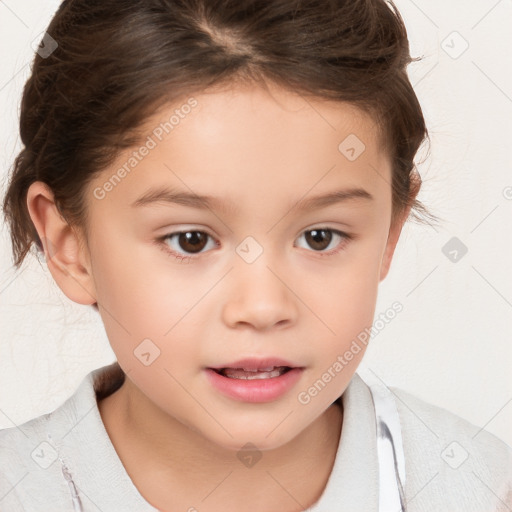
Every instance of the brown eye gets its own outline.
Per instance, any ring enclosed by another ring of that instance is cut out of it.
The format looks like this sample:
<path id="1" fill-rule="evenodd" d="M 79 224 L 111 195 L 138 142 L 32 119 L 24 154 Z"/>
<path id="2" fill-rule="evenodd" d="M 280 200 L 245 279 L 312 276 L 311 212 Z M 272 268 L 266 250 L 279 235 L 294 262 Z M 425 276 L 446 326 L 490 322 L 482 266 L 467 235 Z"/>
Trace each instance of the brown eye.
<path id="1" fill-rule="evenodd" d="M 193 258 L 195 254 L 203 252 L 210 238 L 213 242 L 213 246 L 219 245 L 214 240 L 212 236 L 205 232 L 197 230 L 187 230 L 178 232 L 170 233 L 164 236 L 159 239 L 166 251 L 177 257 L 180 260 Z"/>
<path id="2" fill-rule="evenodd" d="M 332 239 L 332 234 L 331 230 L 323 229 L 315 229 L 306 232 L 306 240 L 310 246 L 316 250 L 325 250 L 329 245 Z"/>
<path id="3" fill-rule="evenodd" d="M 208 235 L 202 232 L 196 231 L 189 231 L 185 232 L 178 233 L 178 243 L 179 247 L 187 252 L 195 253 L 199 252 L 203 249 L 206 244 L 207 239 Z"/>
<path id="4" fill-rule="evenodd" d="M 353 236 L 338 230 L 326 227 L 311 229 L 303 232 L 301 236 L 304 236 L 308 246 L 307 248 L 311 248 L 313 253 L 318 253 L 318 256 L 327 256 L 337 254 L 340 250 L 344 249 Z"/>

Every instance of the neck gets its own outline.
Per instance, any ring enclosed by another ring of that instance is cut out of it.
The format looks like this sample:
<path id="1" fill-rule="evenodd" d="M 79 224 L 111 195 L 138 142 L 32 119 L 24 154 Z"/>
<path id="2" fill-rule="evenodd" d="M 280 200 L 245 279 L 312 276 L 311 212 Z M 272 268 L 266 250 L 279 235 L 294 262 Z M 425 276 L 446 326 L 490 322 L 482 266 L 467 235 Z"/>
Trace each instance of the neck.
<path id="1" fill-rule="evenodd" d="M 100 413 L 110 438 L 127 472 L 143 497 L 155 507 L 163 510 L 172 503 L 173 509 L 194 510 L 190 505 L 195 503 L 199 510 L 211 511 L 244 510 L 248 512 L 258 510 L 295 512 L 303 510 L 317 501 L 323 492 L 333 466 L 341 433 L 343 414 L 341 404 L 335 403 L 292 440 L 276 449 L 266 450 L 256 464 L 245 467 L 235 452 L 212 443 L 201 434 L 168 415 L 156 406 L 127 379 L 115 393 L 98 402 Z"/>

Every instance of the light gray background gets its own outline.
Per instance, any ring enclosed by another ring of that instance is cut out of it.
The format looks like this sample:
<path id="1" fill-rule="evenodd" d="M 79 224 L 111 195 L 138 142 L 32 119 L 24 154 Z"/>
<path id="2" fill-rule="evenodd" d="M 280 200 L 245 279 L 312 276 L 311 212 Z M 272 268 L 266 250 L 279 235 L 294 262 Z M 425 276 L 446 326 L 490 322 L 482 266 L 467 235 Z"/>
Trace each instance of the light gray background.
<path id="1" fill-rule="evenodd" d="M 419 198 L 445 221 L 440 228 L 406 224 L 389 275 L 381 285 L 375 318 L 398 300 L 405 309 L 373 338 L 360 370 L 361 375 L 380 379 L 388 385 L 401 387 L 429 402 L 445 408 L 500 437 L 512 446 L 512 187 L 512 78 L 510 52 L 512 48 L 512 1 L 395 0 L 407 25 L 413 56 L 424 56 L 424 60 L 409 67 L 410 77 L 422 105 L 432 140 L 431 156 L 426 159 L 424 150 L 417 155 L 418 167 L 424 183 Z M 1 270 L 0 291 L 0 427 L 9 427 L 54 409 L 72 394 L 86 373 L 115 359 L 98 314 L 88 307 L 71 302 L 56 285 L 45 264 L 30 256 L 18 273 L 13 270 L 7 229 L 4 223 L 0 223 Z M 19 100 L 33 54 L 32 40 L 36 46 L 59 2 L 34 0 L 0 1 L 0 163 L 3 195 L 8 170 L 20 148 L 18 129 Z M 452 237 L 456 237 L 470 249 L 458 262 L 451 261 L 441 250 Z"/>

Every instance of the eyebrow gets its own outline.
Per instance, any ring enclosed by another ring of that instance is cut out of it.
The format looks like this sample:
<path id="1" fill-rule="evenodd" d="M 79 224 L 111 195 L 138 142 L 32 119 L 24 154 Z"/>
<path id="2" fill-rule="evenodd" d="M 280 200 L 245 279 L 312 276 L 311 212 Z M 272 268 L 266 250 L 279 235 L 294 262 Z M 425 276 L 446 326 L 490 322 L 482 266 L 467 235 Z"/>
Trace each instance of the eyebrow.
<path id="1" fill-rule="evenodd" d="M 199 195 L 192 193 L 167 187 L 160 188 L 150 188 L 130 205 L 134 208 L 153 205 L 158 203 L 163 204 L 176 204 L 193 208 L 214 210 L 227 212 L 229 209 L 234 210 L 234 203 L 227 204 L 219 198 L 205 195 Z M 290 206 L 289 210 L 294 209 L 301 211 L 318 209 L 346 201 L 363 199 L 371 201 L 375 198 L 369 192 L 362 188 L 356 187 L 337 190 L 325 194 L 301 200 Z"/>

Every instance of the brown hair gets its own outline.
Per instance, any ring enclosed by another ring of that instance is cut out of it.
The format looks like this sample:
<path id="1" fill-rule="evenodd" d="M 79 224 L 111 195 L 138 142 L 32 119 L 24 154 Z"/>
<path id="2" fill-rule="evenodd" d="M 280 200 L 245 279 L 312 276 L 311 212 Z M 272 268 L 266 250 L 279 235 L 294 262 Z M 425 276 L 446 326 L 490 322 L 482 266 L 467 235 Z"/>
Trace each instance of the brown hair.
<path id="1" fill-rule="evenodd" d="M 410 191 L 415 165 L 413 160 L 421 144 L 428 136 L 421 108 L 405 71 L 411 59 L 405 25 L 394 3 L 381 0 L 181 0 L 63 0 L 46 32 L 58 45 L 49 56 L 40 50 L 35 56 L 31 75 L 25 85 L 21 102 L 20 133 L 24 147 L 16 157 L 3 204 L 3 211 L 10 228 L 15 267 L 20 266 L 34 241 L 41 251 L 42 245 L 28 212 L 26 194 L 31 182 L 42 181 L 52 189 L 58 210 L 69 224 L 79 228 L 87 235 L 86 185 L 112 162 L 121 150 L 138 143 L 143 121 L 158 108 L 213 86 L 269 81 L 307 96 L 351 103 L 372 115 L 380 130 L 382 143 L 391 157 L 392 166 L 393 220 L 410 204 Z M 412 209 L 432 220 L 437 219 L 417 200 L 413 200 Z"/>

